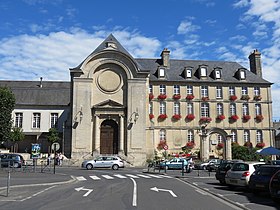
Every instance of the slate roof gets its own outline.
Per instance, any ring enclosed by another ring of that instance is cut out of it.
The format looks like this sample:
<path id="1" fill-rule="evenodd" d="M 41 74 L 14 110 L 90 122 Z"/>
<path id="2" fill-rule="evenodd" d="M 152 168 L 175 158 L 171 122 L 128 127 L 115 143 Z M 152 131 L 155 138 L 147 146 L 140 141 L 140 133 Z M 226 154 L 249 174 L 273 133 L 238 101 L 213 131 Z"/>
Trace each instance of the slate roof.
<path id="1" fill-rule="evenodd" d="M 16 105 L 19 106 L 27 105 L 46 106 L 68 106 L 70 103 L 70 82 L 66 82 L 42 81 L 42 88 L 39 81 L 8 81 L 0 80 L 0 87 L 6 87 L 4 86 L 10 87 L 15 96 L 16 100 Z"/>

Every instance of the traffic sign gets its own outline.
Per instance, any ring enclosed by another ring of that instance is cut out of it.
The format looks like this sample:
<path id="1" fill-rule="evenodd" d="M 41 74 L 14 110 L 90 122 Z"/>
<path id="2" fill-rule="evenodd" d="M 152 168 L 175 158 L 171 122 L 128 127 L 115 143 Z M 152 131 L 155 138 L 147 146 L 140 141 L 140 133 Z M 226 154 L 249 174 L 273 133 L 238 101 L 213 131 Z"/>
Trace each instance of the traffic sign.
<path id="1" fill-rule="evenodd" d="M 60 144 L 56 142 L 52 144 L 51 147 L 52 150 L 57 151 L 60 149 Z"/>
<path id="2" fill-rule="evenodd" d="M 164 145 L 163 149 L 166 150 L 168 150 L 168 145 Z"/>

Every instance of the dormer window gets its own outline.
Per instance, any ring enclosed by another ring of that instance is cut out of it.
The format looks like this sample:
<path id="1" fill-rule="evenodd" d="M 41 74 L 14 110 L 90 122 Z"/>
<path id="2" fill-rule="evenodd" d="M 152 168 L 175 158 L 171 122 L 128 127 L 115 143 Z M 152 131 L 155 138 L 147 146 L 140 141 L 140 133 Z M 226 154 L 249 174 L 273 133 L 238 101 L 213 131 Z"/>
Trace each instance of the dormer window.
<path id="1" fill-rule="evenodd" d="M 244 70 L 241 70 L 240 73 L 240 79 L 243 79 L 241 80 L 246 79 L 246 75 Z"/>
<path id="2" fill-rule="evenodd" d="M 106 43 L 106 47 L 108 48 L 112 48 L 116 49 L 117 47 L 115 42 L 110 41 Z"/>
<path id="3" fill-rule="evenodd" d="M 159 76 L 160 78 L 164 78 L 165 76 L 165 69 L 164 68 L 160 68 L 159 71 Z"/>
<path id="4" fill-rule="evenodd" d="M 217 79 L 221 79 L 221 70 L 216 69 L 215 72 L 215 78 Z"/>
<path id="5" fill-rule="evenodd" d="M 185 69 L 185 77 L 187 78 L 191 78 L 192 76 L 192 69 Z"/>
<path id="6" fill-rule="evenodd" d="M 203 67 L 200 67 L 200 76 L 202 77 L 206 77 L 207 75 L 207 68 L 205 66 L 201 66 Z"/>

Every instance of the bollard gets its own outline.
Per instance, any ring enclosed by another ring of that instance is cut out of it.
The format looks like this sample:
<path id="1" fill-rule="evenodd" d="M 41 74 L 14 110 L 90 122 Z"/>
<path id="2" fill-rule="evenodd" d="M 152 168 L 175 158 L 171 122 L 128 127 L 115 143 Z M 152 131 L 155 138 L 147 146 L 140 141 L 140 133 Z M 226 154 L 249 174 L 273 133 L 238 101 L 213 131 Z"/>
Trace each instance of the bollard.
<path id="1" fill-rule="evenodd" d="M 166 160 L 165 162 L 165 167 L 164 165 L 165 170 L 164 168 L 165 171 L 165 175 L 167 171 L 166 164 Z"/>
<path id="2" fill-rule="evenodd" d="M 7 198 L 9 196 L 10 182 L 10 169 L 8 172 L 7 185 L 7 196 L 6 194 Z"/>
<path id="3" fill-rule="evenodd" d="M 184 176 L 184 162 L 182 160 L 182 176 Z"/>

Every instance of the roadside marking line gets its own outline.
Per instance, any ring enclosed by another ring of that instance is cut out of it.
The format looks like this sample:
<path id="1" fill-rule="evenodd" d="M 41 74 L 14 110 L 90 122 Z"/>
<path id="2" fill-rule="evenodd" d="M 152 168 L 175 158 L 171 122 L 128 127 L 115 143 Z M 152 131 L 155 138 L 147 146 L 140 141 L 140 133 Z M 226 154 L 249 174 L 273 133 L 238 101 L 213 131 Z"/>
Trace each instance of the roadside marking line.
<path id="1" fill-rule="evenodd" d="M 173 178 L 173 177 L 166 175 L 159 175 L 160 177 L 167 178 Z"/>
<path id="2" fill-rule="evenodd" d="M 208 195 L 208 193 L 198 189 L 195 190 L 195 191 L 203 195 Z"/>
<path id="3" fill-rule="evenodd" d="M 149 178 L 153 178 L 146 175 L 138 174 L 137 174 L 137 176 L 149 179 Z"/>
<path id="4" fill-rule="evenodd" d="M 126 176 L 128 176 L 132 178 L 138 178 L 140 177 L 130 174 L 126 174 Z"/>
<path id="5" fill-rule="evenodd" d="M 132 181 L 134 185 L 133 192 L 133 200 L 132 204 L 133 206 L 137 206 L 137 186 L 136 181 L 132 178 L 130 178 Z"/>
<path id="6" fill-rule="evenodd" d="M 114 174 L 114 176 L 122 179 L 128 178 L 120 174 Z"/>
<path id="7" fill-rule="evenodd" d="M 49 187 L 32 195 L 25 198 L 21 200 L 18 201 L 25 201 L 34 197 L 50 189 L 55 187 L 56 186 L 53 186 Z"/>
<path id="8" fill-rule="evenodd" d="M 80 176 L 75 178 L 79 181 L 83 181 L 87 179 L 82 176 Z"/>
<path id="9" fill-rule="evenodd" d="M 161 177 L 158 175 L 149 174 L 149 176 L 156 178 L 164 178 L 162 177 Z"/>
<path id="10" fill-rule="evenodd" d="M 101 176 L 107 179 L 114 179 L 114 178 L 108 175 L 103 175 Z"/>
<path id="11" fill-rule="evenodd" d="M 95 180 L 99 180 L 102 179 L 94 175 L 88 177 L 92 178 L 91 179 Z"/>

